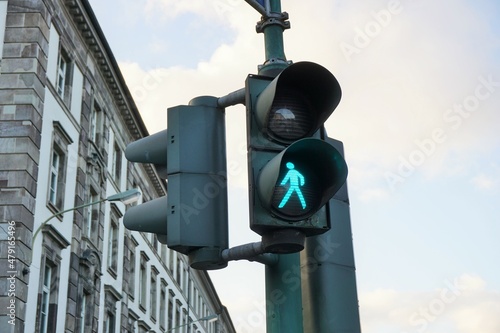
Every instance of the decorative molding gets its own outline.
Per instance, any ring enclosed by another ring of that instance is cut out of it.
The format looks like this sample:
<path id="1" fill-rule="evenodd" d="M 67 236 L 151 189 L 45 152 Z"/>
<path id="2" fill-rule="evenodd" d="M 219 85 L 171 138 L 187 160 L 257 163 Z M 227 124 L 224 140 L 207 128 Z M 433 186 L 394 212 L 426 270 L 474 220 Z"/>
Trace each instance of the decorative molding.
<path id="1" fill-rule="evenodd" d="M 43 226 L 42 233 L 47 236 L 54 240 L 61 249 L 64 249 L 70 245 L 70 243 L 54 226 L 50 224 L 45 224 L 47 225 Z"/>

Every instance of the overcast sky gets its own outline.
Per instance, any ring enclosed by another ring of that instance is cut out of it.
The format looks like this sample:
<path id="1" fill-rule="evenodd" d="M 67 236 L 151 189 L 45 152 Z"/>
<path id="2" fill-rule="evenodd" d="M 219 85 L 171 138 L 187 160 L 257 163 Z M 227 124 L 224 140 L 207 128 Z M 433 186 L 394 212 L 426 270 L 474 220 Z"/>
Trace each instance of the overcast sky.
<path id="1" fill-rule="evenodd" d="M 338 78 L 343 92 L 342 102 L 326 123 L 329 135 L 344 142 L 349 172 L 348 180 L 362 329 L 364 333 L 500 333 L 500 109 L 500 3 L 494 0 L 390 1 L 282 0 L 282 9 L 289 13 L 292 28 L 284 33 L 286 56 L 291 61 L 314 61 L 326 67 Z M 166 109 L 201 95 L 221 96 L 243 87 L 246 76 L 265 61 L 263 35 L 255 33 L 255 25 L 261 16 L 243 0 L 106 0 L 90 0 L 96 14 L 149 130 L 153 133 L 166 128 Z M 231 262 L 227 269 L 210 273 L 222 301 L 227 307 L 239 332 L 265 333 L 264 310 L 264 269 L 259 263 Z M 245 109 L 239 106 L 226 108 L 228 160 L 238 166 L 230 176 L 230 246 L 261 240 L 248 227 L 248 204 L 246 162 Z"/>

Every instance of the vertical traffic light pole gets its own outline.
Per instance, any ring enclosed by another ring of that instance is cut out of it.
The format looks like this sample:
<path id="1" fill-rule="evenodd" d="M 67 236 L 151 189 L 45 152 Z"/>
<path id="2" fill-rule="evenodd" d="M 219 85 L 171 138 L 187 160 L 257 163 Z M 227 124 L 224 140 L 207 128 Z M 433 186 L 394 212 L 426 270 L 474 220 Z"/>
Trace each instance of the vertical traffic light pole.
<path id="1" fill-rule="evenodd" d="M 348 192 L 346 183 L 344 184 L 327 204 L 327 215 L 331 225 L 331 229 L 323 234 L 307 238 L 305 242 L 305 248 L 301 253 L 301 267 L 303 302 L 303 310 L 304 331 L 309 332 L 321 333 L 334 332 L 361 333 L 355 270 L 355 265 Z M 344 155 L 343 142 L 332 139 L 328 139 L 331 144 Z"/>
<path id="2" fill-rule="evenodd" d="M 288 65 L 284 51 L 283 30 L 289 28 L 288 15 L 287 13 L 281 13 L 281 7 L 280 0 L 270 0 L 270 8 L 267 8 L 267 13 L 257 25 L 257 33 L 264 33 L 265 51 L 265 64 L 259 68 L 259 75 L 276 76 Z"/>
<path id="3" fill-rule="evenodd" d="M 267 333 L 277 333 L 281 332 L 294 333 L 303 333 L 302 306 L 301 280 L 300 269 L 300 253 L 292 253 L 278 255 L 278 263 L 271 265 L 266 265 L 265 271 L 266 293 L 266 313 Z M 289 27 L 289 22 L 285 21 L 288 17 L 287 14 L 281 12 L 281 7 L 280 0 L 269 0 L 270 8 L 266 8 L 267 15 L 262 17 L 262 21 L 257 24 L 257 32 L 264 33 L 266 62 L 259 69 L 259 75 L 264 75 L 273 77 L 277 76 L 280 72 L 288 66 L 284 51 L 283 30 Z"/>
<path id="4" fill-rule="evenodd" d="M 295 253 L 278 255 L 278 262 L 273 265 L 266 265 L 265 271 L 266 293 L 266 315 L 267 333 L 277 333 L 281 332 L 294 333 L 303 333 L 302 304 L 301 283 L 300 266 L 300 253 Z"/>

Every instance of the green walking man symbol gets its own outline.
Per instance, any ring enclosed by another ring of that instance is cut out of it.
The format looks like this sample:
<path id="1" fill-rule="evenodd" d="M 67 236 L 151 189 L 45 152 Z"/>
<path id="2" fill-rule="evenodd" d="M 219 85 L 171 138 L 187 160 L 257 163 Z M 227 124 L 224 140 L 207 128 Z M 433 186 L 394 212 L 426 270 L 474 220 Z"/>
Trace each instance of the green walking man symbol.
<path id="1" fill-rule="evenodd" d="M 290 198 L 294 191 L 295 191 L 299 199 L 303 209 L 307 208 L 306 207 L 306 203 L 302 193 L 300 189 L 300 186 L 303 186 L 305 182 L 305 178 L 299 171 L 295 170 L 294 164 L 290 162 L 287 162 L 286 165 L 289 170 L 282 181 L 280 185 L 283 186 L 288 182 L 290 182 L 290 186 L 287 192 L 280 203 L 278 208 L 283 208 Z M 300 185 L 299 184 L 300 181 Z"/>

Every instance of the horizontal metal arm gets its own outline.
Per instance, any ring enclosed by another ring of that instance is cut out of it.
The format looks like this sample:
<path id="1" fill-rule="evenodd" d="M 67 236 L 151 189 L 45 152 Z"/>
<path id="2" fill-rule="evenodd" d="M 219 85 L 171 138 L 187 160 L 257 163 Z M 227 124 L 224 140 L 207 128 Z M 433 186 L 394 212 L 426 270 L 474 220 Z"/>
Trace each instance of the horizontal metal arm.
<path id="1" fill-rule="evenodd" d="M 245 0 L 246 2 L 256 10 L 263 16 L 267 16 L 267 13 L 266 8 L 263 7 L 258 1 L 254 0 Z"/>
<path id="2" fill-rule="evenodd" d="M 222 250 L 222 259 L 226 261 L 246 259 L 251 258 L 264 253 L 264 249 L 261 242 L 256 242 L 254 243 L 244 244 L 228 249 Z"/>
<path id="3" fill-rule="evenodd" d="M 228 94 L 228 95 L 221 97 L 218 98 L 218 106 L 223 108 L 234 105 L 241 104 L 245 105 L 245 88 L 241 88 L 241 89 L 235 91 Z"/>
<path id="4" fill-rule="evenodd" d="M 246 260 L 259 262 L 267 265 L 271 265 L 275 264 L 278 260 L 278 256 L 275 254 L 265 252 L 262 242 L 257 242 L 253 243 L 245 244 L 228 249 L 222 250 L 222 259 L 227 262 L 229 261 L 242 260 Z"/>

